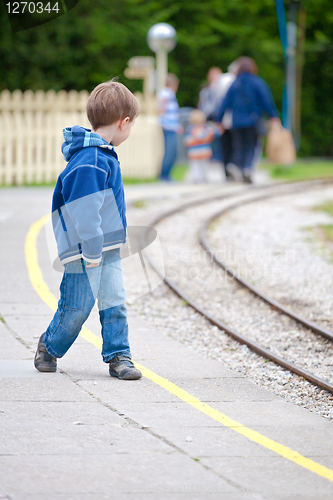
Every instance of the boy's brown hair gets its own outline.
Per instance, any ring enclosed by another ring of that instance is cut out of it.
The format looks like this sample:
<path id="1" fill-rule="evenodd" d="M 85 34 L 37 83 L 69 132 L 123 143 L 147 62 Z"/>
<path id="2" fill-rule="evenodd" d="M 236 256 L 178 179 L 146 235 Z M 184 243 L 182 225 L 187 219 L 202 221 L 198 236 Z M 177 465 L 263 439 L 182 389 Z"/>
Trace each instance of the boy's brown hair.
<path id="1" fill-rule="evenodd" d="M 94 130 L 102 126 L 106 126 L 111 125 L 124 118 L 129 117 L 130 121 L 134 120 L 140 111 L 138 101 L 128 88 L 116 81 L 111 80 L 100 84 L 93 90 L 88 99 L 87 104 L 87 116 Z"/>

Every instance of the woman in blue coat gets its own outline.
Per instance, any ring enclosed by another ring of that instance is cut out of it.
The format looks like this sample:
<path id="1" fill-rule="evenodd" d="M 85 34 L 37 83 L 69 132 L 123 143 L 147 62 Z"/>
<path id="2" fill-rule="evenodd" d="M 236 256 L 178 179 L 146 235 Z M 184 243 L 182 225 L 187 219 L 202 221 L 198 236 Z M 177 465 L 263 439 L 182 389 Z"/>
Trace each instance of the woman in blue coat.
<path id="1" fill-rule="evenodd" d="M 253 162 L 258 139 L 262 132 L 262 116 L 265 112 L 272 120 L 279 120 L 277 111 L 269 88 L 265 81 L 257 75 L 258 70 L 255 61 L 248 57 L 241 57 L 237 60 L 238 64 L 237 78 L 231 86 L 222 102 L 218 115 L 218 121 L 222 121 L 225 113 L 232 114 L 231 138 L 232 144 L 232 162 L 225 166 L 228 172 L 236 181 L 242 178 L 246 182 L 252 182 L 252 178 Z"/>

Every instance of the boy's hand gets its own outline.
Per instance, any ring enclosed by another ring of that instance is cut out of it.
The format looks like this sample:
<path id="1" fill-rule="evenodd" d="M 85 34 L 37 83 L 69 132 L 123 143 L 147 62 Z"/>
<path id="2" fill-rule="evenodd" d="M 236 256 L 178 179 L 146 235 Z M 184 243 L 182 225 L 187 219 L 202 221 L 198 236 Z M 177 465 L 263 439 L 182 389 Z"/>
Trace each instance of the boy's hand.
<path id="1" fill-rule="evenodd" d="M 85 260 L 86 266 L 86 268 L 91 268 L 98 267 L 99 265 L 99 263 L 89 263 L 86 261 Z"/>

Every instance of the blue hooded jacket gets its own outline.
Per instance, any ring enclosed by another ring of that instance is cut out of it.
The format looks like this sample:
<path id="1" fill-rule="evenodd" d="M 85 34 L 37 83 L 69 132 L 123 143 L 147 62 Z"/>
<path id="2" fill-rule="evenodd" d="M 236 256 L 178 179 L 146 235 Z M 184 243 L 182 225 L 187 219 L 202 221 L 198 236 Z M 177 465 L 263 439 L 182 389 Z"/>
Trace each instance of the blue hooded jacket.
<path id="1" fill-rule="evenodd" d="M 222 121 L 223 116 L 227 110 L 232 111 L 232 119 L 233 121 L 232 128 L 240 128 L 251 127 L 255 125 L 257 119 L 261 117 L 263 113 L 267 113 L 272 118 L 278 116 L 272 95 L 268 86 L 263 79 L 255 75 L 244 72 L 237 76 L 236 80 L 232 84 L 229 89 L 222 102 L 216 117 L 218 121 Z"/>
<path id="2" fill-rule="evenodd" d="M 62 146 L 62 152 L 68 164 L 58 178 L 53 195 L 52 208 L 52 224 L 57 244 L 59 260 L 63 264 L 81 258 L 91 263 L 98 263 L 101 259 L 102 252 L 108 250 L 122 246 L 126 240 L 126 224 L 124 192 L 119 162 L 115 149 L 97 134 L 78 126 L 63 129 L 65 141 Z"/>

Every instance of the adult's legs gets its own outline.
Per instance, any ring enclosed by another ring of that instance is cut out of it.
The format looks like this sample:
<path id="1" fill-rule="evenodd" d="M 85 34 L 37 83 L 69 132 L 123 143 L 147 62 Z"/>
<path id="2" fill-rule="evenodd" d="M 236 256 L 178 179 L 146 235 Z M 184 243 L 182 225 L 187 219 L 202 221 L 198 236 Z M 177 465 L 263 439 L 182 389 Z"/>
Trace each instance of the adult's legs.
<path id="1" fill-rule="evenodd" d="M 243 147 L 244 149 L 243 140 L 243 135 L 242 130 L 244 129 L 233 129 L 230 131 L 231 135 L 232 148 L 231 155 L 231 163 L 235 165 L 240 169 L 243 162 Z"/>
<path id="2" fill-rule="evenodd" d="M 231 129 L 229 132 L 230 143 L 231 145 L 231 150 L 229 150 L 229 154 L 227 157 L 227 163 L 225 163 L 226 176 L 236 181 L 241 181 L 243 178 L 241 169 L 242 159 L 242 150 L 243 148 L 242 135 L 240 131 L 242 129 Z"/>
<path id="3" fill-rule="evenodd" d="M 247 169 L 253 171 L 253 165 L 255 154 L 256 149 L 258 141 L 258 135 L 254 127 L 248 127 L 243 129 L 243 155 L 241 168 L 243 170 Z"/>
<path id="4" fill-rule="evenodd" d="M 231 176 L 230 175 L 227 171 L 226 166 L 232 162 L 232 138 L 231 131 L 229 130 L 225 130 L 225 132 L 221 135 L 221 139 L 222 153 L 224 166 L 225 174 L 227 178 Z"/>
<path id="5" fill-rule="evenodd" d="M 248 169 L 252 169 L 256 145 L 258 140 L 258 136 L 254 127 L 246 127 L 244 128 L 233 129 L 231 132 L 232 134 L 232 163 L 236 164 L 241 170 Z"/>
<path id="6" fill-rule="evenodd" d="M 164 139 L 164 155 L 162 164 L 162 168 L 160 178 L 163 180 L 170 180 L 170 172 L 176 160 L 177 156 L 177 134 L 176 132 L 163 129 Z"/>

